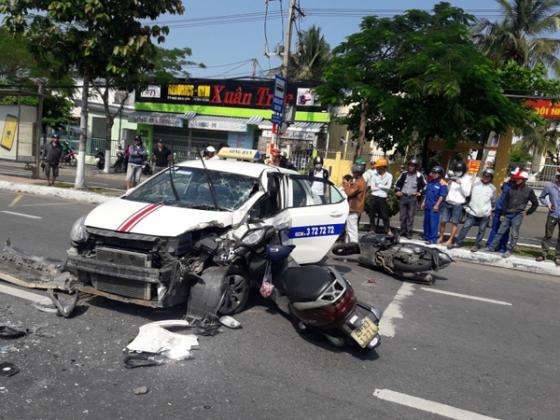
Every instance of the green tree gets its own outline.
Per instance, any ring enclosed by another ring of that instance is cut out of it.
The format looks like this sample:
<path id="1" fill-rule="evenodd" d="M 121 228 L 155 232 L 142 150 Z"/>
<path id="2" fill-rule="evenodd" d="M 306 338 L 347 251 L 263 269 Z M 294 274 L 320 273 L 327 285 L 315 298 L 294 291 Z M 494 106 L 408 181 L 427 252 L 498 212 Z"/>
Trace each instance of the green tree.
<path id="1" fill-rule="evenodd" d="M 552 68 L 558 72 L 560 68 L 560 61 L 557 56 L 560 49 L 560 39 L 553 36 L 560 28 L 560 0 L 496 0 L 504 16 L 501 21 L 491 21 L 485 18 L 478 21 L 475 27 L 475 40 L 483 52 L 489 57 L 498 63 L 502 64 L 512 60 L 523 66 L 533 66 L 539 64 L 543 64 Z"/>
<path id="2" fill-rule="evenodd" d="M 289 71 L 288 78 L 295 80 L 312 80 L 317 81 L 321 79 L 328 62 L 330 55 L 330 47 L 321 31 L 319 27 L 313 25 L 306 31 L 302 31 L 298 33 L 298 39 L 295 53 L 290 55 L 289 64 Z"/>
<path id="3" fill-rule="evenodd" d="M 351 108 L 345 121 L 358 138 L 357 155 L 366 140 L 375 140 L 386 152 L 396 146 L 401 153 L 419 141 L 423 152 L 423 165 L 427 164 L 427 146 L 430 139 L 439 138 L 445 140 L 450 148 L 463 139 L 479 139 L 482 132 L 501 131 L 509 125 L 519 126 L 528 112 L 523 107 L 504 96 L 501 81 L 491 62 L 476 47 L 472 41 L 469 25 L 473 17 L 446 3 L 438 3 L 432 13 L 412 9 L 402 15 L 391 18 L 366 17 L 362 20 L 360 32 L 352 35 L 333 51 L 333 57 L 325 72 L 325 81 L 318 90 L 321 100 L 326 103 L 347 105 Z"/>
<path id="4" fill-rule="evenodd" d="M 125 79 L 142 58 L 153 56 L 155 46 L 153 40 L 159 43 L 163 42 L 169 30 L 166 26 L 148 25 L 144 21 L 157 19 L 162 13 L 181 14 L 184 10 L 181 0 L 68 0 L 47 2 L 40 0 L 0 0 L 0 13 L 5 14 L 4 23 L 11 32 L 23 33 L 28 40 L 35 57 L 40 64 L 49 63 L 52 71 L 64 74 L 70 69 L 74 69 L 83 79 L 79 156 L 75 187 L 82 188 L 85 183 L 84 170 L 87 130 L 88 95 L 91 81 L 100 78 L 108 79 L 108 75 Z"/>

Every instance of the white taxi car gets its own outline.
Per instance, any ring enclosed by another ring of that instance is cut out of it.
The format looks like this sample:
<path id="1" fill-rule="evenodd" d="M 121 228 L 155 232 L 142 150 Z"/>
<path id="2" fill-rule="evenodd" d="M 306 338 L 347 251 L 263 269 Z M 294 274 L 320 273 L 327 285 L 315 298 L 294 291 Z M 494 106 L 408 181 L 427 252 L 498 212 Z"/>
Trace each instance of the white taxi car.
<path id="1" fill-rule="evenodd" d="M 77 277 L 81 290 L 112 299 L 155 307 L 166 307 L 185 302 L 188 292 L 188 277 L 200 275 L 212 265 L 200 245 L 201 241 L 216 242 L 239 239 L 251 226 L 271 225 L 288 231 L 290 241 L 296 246 L 293 257 L 300 264 L 316 263 L 322 260 L 343 230 L 348 213 L 348 204 L 337 188 L 327 181 L 300 175 L 293 171 L 263 164 L 220 159 L 203 161 L 186 161 L 157 174 L 123 196 L 100 205 L 87 215 L 77 220 L 71 231 L 72 246 L 68 252 L 66 268 Z M 311 188 L 313 182 L 323 182 L 325 195 L 315 195 Z"/>

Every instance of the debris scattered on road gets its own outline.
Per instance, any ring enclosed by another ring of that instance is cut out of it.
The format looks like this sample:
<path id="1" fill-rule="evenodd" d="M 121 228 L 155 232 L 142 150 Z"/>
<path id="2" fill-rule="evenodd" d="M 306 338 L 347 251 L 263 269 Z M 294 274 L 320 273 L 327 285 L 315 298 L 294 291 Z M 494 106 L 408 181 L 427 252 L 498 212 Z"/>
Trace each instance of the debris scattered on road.
<path id="1" fill-rule="evenodd" d="M 14 339 L 22 337 L 26 335 L 28 333 L 25 331 L 17 330 L 8 326 L 2 325 L 0 325 L 0 338 L 7 339 Z"/>
<path id="2" fill-rule="evenodd" d="M 373 284 L 375 284 L 377 282 L 376 278 L 372 277 L 368 278 L 368 283 Z"/>
<path id="3" fill-rule="evenodd" d="M 133 389 L 133 393 L 136 395 L 143 395 L 148 393 L 149 391 L 147 387 L 145 386 L 141 386 Z"/>
<path id="4" fill-rule="evenodd" d="M 60 315 L 66 318 L 70 317 L 75 308 L 78 301 L 79 294 L 76 292 L 69 294 L 57 293 L 50 289 L 46 292 L 52 301 L 54 305 L 57 309 L 59 314 Z"/>
<path id="5" fill-rule="evenodd" d="M 14 345 L 7 345 L 3 346 L 0 346 L 0 354 L 7 354 L 13 352 L 19 352 L 19 349 Z"/>
<path id="6" fill-rule="evenodd" d="M 14 364 L 7 362 L 4 362 L 0 363 L 0 376 L 10 377 L 18 373 L 19 372 L 19 368 L 17 368 Z"/>
<path id="7" fill-rule="evenodd" d="M 184 360 L 192 358 L 192 354 L 190 350 L 198 347 L 198 338 L 192 334 L 180 334 L 171 332 L 167 328 L 187 327 L 191 329 L 192 325 L 188 321 L 182 320 L 165 320 L 151 323 L 141 326 L 137 337 L 125 348 L 129 353 L 125 358 L 125 367 L 132 368 L 142 366 L 151 366 L 162 363 L 153 356 L 161 355 L 174 360 Z"/>
<path id="8" fill-rule="evenodd" d="M 234 318 L 226 315 L 219 318 L 219 322 L 223 325 L 229 328 L 233 329 L 237 329 L 241 328 L 241 323 Z"/>
<path id="9" fill-rule="evenodd" d="M 162 361 L 156 359 L 156 355 L 145 353 L 132 353 L 126 355 L 124 359 L 124 367 L 128 369 L 132 369 L 140 367 L 158 366 L 162 364 Z"/>
<path id="10" fill-rule="evenodd" d="M 32 306 L 36 308 L 38 310 L 42 312 L 49 313 L 58 313 L 58 310 L 54 304 L 45 305 L 38 303 L 33 303 Z"/>

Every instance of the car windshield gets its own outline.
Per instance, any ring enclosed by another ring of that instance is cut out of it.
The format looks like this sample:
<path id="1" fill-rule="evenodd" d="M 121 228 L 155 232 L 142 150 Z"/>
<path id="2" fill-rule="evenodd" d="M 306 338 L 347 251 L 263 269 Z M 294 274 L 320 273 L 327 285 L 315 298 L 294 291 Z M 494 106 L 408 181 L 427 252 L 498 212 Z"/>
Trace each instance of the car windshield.
<path id="1" fill-rule="evenodd" d="M 197 168 L 174 167 L 155 176 L 125 197 L 125 199 L 151 203 L 161 203 L 167 205 L 207 210 L 216 210 L 209 183 L 208 176 L 210 176 L 215 192 L 218 209 L 229 211 L 237 209 L 247 201 L 249 197 L 259 190 L 259 179 L 237 174 L 217 171 L 207 171 Z"/>

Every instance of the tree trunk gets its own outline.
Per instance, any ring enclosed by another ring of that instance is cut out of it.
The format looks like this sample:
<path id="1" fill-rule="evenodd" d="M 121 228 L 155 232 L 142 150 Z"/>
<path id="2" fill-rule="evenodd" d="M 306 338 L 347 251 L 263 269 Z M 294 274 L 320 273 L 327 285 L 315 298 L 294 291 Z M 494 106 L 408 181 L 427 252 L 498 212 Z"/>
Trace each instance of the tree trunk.
<path id="1" fill-rule="evenodd" d="M 367 122 L 368 112 L 368 104 L 366 100 L 363 100 L 361 104 L 361 108 L 360 121 L 358 137 L 358 143 L 356 149 L 356 154 L 355 159 L 361 155 L 362 151 L 362 147 L 365 143 L 366 137 Z"/>
<path id="2" fill-rule="evenodd" d="M 75 183 L 74 188 L 83 188 L 85 185 L 85 161 L 87 138 L 88 114 L 88 100 L 90 77 L 89 73 L 86 69 L 83 74 L 83 81 L 80 118 L 80 128 L 79 145 Z"/>
<path id="3" fill-rule="evenodd" d="M 110 159 L 111 160 L 112 133 L 112 129 L 114 124 L 114 117 L 110 115 L 106 115 L 106 130 L 105 153 L 105 163 L 103 171 L 104 173 L 108 173 L 111 165 Z"/>

